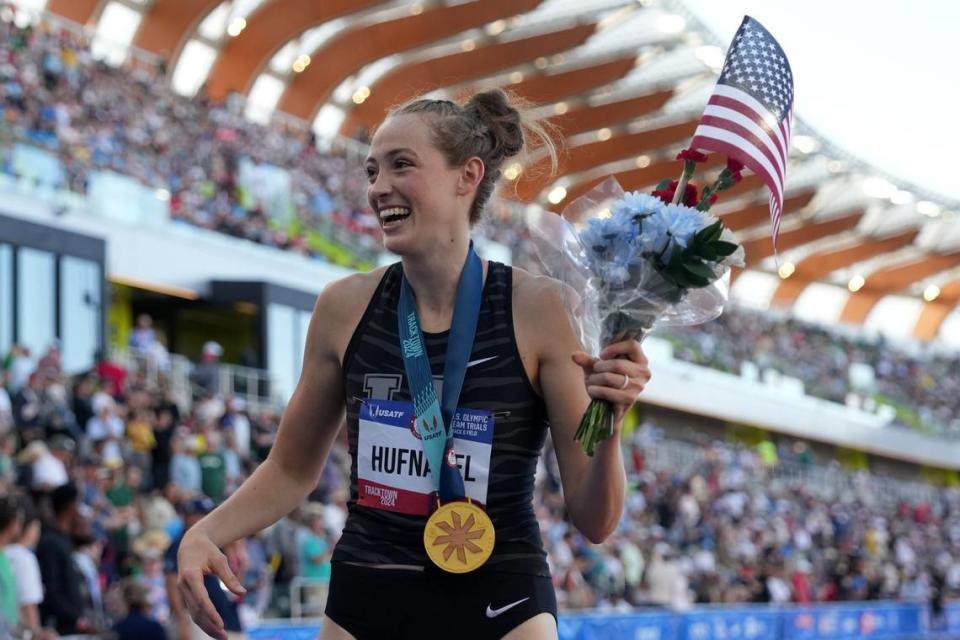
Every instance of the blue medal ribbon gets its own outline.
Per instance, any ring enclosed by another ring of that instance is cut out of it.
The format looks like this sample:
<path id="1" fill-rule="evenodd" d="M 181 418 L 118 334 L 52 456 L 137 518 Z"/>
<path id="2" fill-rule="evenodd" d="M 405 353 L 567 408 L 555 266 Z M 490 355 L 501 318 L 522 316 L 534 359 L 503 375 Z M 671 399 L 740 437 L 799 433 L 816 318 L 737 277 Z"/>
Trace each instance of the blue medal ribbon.
<path id="1" fill-rule="evenodd" d="M 457 287 L 453 317 L 447 345 L 443 377 L 442 402 L 438 401 L 426 348 L 417 313 L 414 295 L 405 277 L 401 278 L 401 290 L 398 305 L 398 331 L 408 384 L 415 409 L 417 427 L 430 468 L 434 487 L 443 502 L 464 498 L 465 494 L 463 478 L 453 459 L 453 434 L 452 423 L 473 345 L 481 303 L 483 279 L 482 264 L 471 243 Z"/>

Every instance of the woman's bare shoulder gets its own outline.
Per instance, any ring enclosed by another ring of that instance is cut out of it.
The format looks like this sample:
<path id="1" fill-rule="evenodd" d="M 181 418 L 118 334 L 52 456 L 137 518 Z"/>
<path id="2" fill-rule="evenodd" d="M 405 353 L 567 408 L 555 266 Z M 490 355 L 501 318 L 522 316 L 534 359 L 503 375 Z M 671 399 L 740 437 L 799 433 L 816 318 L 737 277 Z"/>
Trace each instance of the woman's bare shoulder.
<path id="1" fill-rule="evenodd" d="M 319 295 L 314 312 L 317 322 L 313 324 L 327 333 L 328 343 L 334 352 L 341 356 L 345 351 L 347 343 L 357 327 L 388 267 L 382 267 L 372 271 L 353 274 L 328 284 Z"/>

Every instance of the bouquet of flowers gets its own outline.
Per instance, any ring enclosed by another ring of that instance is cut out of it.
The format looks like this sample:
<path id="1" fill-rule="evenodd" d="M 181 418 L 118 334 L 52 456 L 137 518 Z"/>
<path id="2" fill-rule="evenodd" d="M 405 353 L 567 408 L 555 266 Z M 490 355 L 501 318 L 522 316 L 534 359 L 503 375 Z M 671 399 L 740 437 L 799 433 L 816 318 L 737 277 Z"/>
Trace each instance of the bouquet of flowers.
<path id="1" fill-rule="evenodd" d="M 662 182 L 651 195 L 638 192 L 625 193 L 612 177 L 569 205 L 560 216 L 547 212 L 532 212 L 528 217 L 537 253 L 548 274 L 566 284 L 565 302 L 585 350 L 595 357 L 604 346 L 626 339 L 642 340 L 656 325 L 693 325 L 718 317 L 727 298 L 730 267 L 743 265 L 743 250 L 721 221 L 707 212 L 719 194 L 739 182 L 743 166 L 731 159 L 713 183 L 699 191 L 689 182 L 697 163 L 707 160 L 702 153 L 684 149 L 677 158 L 685 163 L 680 180 Z M 597 443 L 613 435 L 613 407 L 606 401 L 592 400 L 575 435 L 586 453 L 592 456 Z"/>

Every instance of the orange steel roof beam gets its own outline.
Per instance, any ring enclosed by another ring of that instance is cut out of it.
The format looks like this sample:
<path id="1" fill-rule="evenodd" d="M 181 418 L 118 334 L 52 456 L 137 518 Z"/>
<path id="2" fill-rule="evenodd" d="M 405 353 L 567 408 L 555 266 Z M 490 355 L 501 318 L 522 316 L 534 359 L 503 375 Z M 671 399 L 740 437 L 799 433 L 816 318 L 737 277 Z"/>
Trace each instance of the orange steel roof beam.
<path id="1" fill-rule="evenodd" d="M 98 15 L 100 10 L 101 0 L 50 0 L 46 6 L 46 10 L 52 13 L 63 17 L 79 24 L 84 25 L 91 21 Z"/>
<path id="2" fill-rule="evenodd" d="M 315 62 L 293 78 L 278 103 L 278 109 L 304 119 L 312 118 L 340 83 L 366 65 L 393 54 L 429 44 L 471 29 L 481 27 L 490 22 L 529 11 L 535 8 L 543 0 L 479 0 L 474 2 L 428 9 L 419 14 L 382 22 L 357 29 L 345 30 L 332 38 L 311 55 Z"/>
<path id="3" fill-rule="evenodd" d="M 863 212 L 859 211 L 854 213 L 837 218 L 803 225 L 795 229 L 783 231 L 779 234 L 777 249 L 781 251 L 803 245 L 818 239 L 853 229 L 862 218 Z M 761 237 L 743 242 L 745 253 L 745 262 L 748 267 L 755 265 L 767 257 L 773 255 L 772 234 L 765 234 Z"/>
<path id="4" fill-rule="evenodd" d="M 143 49 L 165 57 L 171 71 L 183 47 L 206 16 L 220 4 L 220 0 L 157 0 L 146 12 L 133 40 L 134 45 Z"/>
<path id="5" fill-rule="evenodd" d="M 831 250 L 816 252 L 799 261 L 792 276 L 782 281 L 775 292 L 771 304 L 783 307 L 791 306 L 809 284 L 820 280 L 837 270 L 867 259 L 897 250 L 912 243 L 918 233 L 914 229 L 897 235 L 882 239 L 859 238 L 854 245 Z"/>
<path id="6" fill-rule="evenodd" d="M 956 266 L 960 264 L 960 251 L 951 253 L 932 255 L 904 264 L 894 265 L 877 271 L 867 276 L 864 286 L 859 292 L 851 295 L 841 314 L 841 322 L 862 323 L 883 296 L 901 291 L 923 278 Z"/>
<path id="7" fill-rule="evenodd" d="M 955 279 L 943 285 L 940 294 L 934 301 L 925 303 L 913 331 L 914 337 L 925 340 L 931 340 L 937 336 L 943 323 L 960 302 L 960 279 Z"/>
<path id="8" fill-rule="evenodd" d="M 560 176 L 577 173 L 600 165 L 634 156 L 646 150 L 657 148 L 689 138 L 696 127 L 696 120 L 681 123 L 641 132 L 612 137 L 608 140 L 585 144 L 570 148 L 567 153 L 562 155 L 555 175 L 548 175 L 549 158 L 540 159 L 525 171 L 517 182 L 517 199 L 528 202 L 535 200 L 547 185 Z"/>
<path id="9" fill-rule="evenodd" d="M 587 24 L 507 42 L 478 47 L 474 50 L 398 66 L 379 79 L 371 88 L 370 97 L 349 111 L 340 132 L 346 135 L 353 135 L 361 126 L 371 132 L 381 122 L 389 108 L 413 97 L 431 90 L 486 76 L 536 58 L 571 49 L 582 44 L 594 33 L 596 24 Z"/>
<path id="10" fill-rule="evenodd" d="M 725 225 L 732 230 L 736 231 L 745 229 L 765 223 L 770 221 L 769 204 L 765 202 L 747 205 L 743 208 L 728 212 L 720 216 Z M 808 205 L 815 195 L 815 191 L 809 191 L 787 197 L 784 202 L 783 217 Z"/>
<path id="11" fill-rule="evenodd" d="M 534 104 L 550 104 L 572 96 L 582 96 L 597 88 L 615 82 L 623 77 L 634 68 L 635 58 L 631 56 L 593 65 L 566 70 L 560 72 L 528 76 L 521 81 L 507 84 L 504 89 Z"/>
<path id="12" fill-rule="evenodd" d="M 288 42 L 310 28 L 336 18 L 382 3 L 387 0 L 327 0 L 320 2 L 309 0 L 270 0 L 256 9 L 247 20 L 248 26 L 236 37 L 229 40 L 222 50 L 211 71 L 207 86 L 207 93 L 215 99 L 221 99 L 232 91 L 247 93 L 259 71 L 266 66 L 272 56 Z"/>
<path id="13" fill-rule="evenodd" d="M 664 160 L 646 167 L 617 172 L 613 175 L 625 191 L 651 191 L 654 186 L 664 179 L 678 179 L 681 169 L 681 162 L 674 160 Z M 552 209 L 559 211 L 571 201 L 587 192 L 608 177 L 602 176 L 577 183 L 567 188 L 567 197 Z M 748 193 L 765 185 L 760 178 L 752 174 L 745 177 L 742 181 L 726 192 L 720 197 L 727 198 L 734 194 Z M 724 160 L 720 155 L 712 154 L 702 166 L 710 168 L 717 168 L 721 166 Z"/>

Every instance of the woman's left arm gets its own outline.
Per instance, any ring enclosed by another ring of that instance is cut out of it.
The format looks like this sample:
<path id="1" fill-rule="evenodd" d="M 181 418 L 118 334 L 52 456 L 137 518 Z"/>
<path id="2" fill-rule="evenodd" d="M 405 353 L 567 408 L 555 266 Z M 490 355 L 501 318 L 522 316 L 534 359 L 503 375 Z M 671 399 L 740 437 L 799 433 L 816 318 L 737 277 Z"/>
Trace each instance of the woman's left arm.
<path id="1" fill-rule="evenodd" d="M 626 478 L 620 445 L 620 432 L 624 415 L 636 401 L 651 376 L 647 361 L 637 341 L 625 341 L 613 344 L 603 350 L 597 359 L 583 353 L 567 314 L 558 282 L 537 277 L 528 289 L 531 294 L 521 304 L 520 319 L 524 337 L 531 341 L 537 357 L 537 376 L 547 408 L 553 442 L 557 456 L 566 505 L 575 526 L 593 543 L 602 542 L 615 530 L 623 510 Z M 573 437 L 591 398 L 613 402 L 615 413 L 614 436 L 597 445 L 594 457 L 588 457 Z"/>

